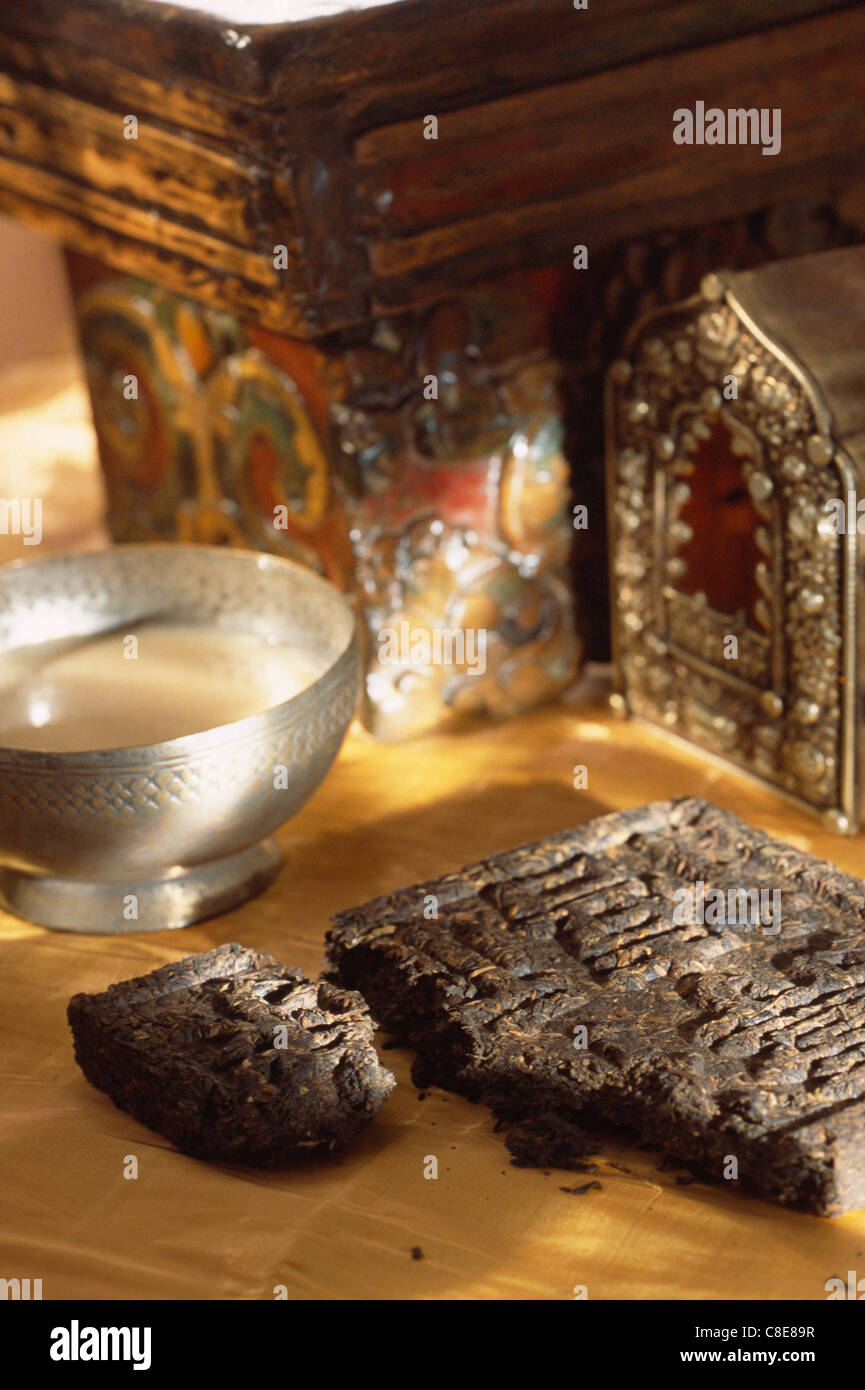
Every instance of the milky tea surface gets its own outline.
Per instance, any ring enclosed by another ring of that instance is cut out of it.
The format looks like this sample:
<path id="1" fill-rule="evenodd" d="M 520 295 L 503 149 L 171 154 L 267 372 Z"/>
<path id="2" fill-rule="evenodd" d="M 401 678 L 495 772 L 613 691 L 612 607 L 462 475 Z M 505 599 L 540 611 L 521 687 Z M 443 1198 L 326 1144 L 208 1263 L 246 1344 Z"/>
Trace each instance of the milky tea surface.
<path id="1" fill-rule="evenodd" d="M 207 627 L 155 622 L 144 622 L 129 630 L 41 643 L 0 656 L 0 747 L 58 752 L 75 752 L 147 745 L 210 729 L 271 708 L 300 692 L 325 672 L 327 660 L 297 646 Z"/>

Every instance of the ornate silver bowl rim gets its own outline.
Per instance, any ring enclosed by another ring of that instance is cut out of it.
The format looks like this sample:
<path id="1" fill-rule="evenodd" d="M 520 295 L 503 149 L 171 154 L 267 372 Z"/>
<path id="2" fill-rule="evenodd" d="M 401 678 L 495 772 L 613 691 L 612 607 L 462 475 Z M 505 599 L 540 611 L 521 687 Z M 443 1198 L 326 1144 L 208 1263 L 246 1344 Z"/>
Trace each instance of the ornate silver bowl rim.
<path id="1" fill-rule="evenodd" d="M 79 773 L 122 765 L 129 768 L 157 763 L 163 766 L 188 760 L 189 755 L 215 751 L 227 743 L 237 746 L 256 739 L 262 732 L 300 722 L 343 677 L 356 660 L 357 621 L 346 603 L 345 612 L 350 619 L 346 640 L 338 656 L 314 682 L 286 700 L 257 713 L 158 743 L 69 752 L 50 752 L 5 747 L 0 732 L 0 769 L 24 768 Z M 335 599 L 339 597 L 326 580 L 289 558 L 260 552 L 196 544 L 156 542 L 141 544 L 117 544 L 105 550 L 33 560 L 14 560 L 0 567 L 0 597 L 9 574 L 89 561 L 95 557 L 115 557 L 121 554 L 150 555 L 161 551 L 173 556 L 190 552 L 207 556 L 208 562 L 254 560 L 259 571 L 286 567 L 305 583 L 321 586 L 323 596 Z M 0 658 L 23 643 L 5 643 L 0 622 Z M 128 624 L 149 616 L 145 613 L 121 621 Z M 97 627 L 80 635 L 99 635 Z"/>

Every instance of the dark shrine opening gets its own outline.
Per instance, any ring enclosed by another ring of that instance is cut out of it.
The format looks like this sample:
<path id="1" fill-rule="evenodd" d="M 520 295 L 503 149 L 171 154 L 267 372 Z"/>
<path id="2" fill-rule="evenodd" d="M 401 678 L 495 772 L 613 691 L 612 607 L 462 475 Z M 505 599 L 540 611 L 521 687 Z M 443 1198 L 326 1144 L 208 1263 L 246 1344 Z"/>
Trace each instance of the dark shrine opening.
<path id="1" fill-rule="evenodd" d="M 691 454 L 693 468 L 687 479 L 691 495 L 681 508 L 680 518 L 690 528 L 691 536 L 677 552 L 685 566 L 675 585 L 681 592 L 692 595 L 702 592 L 714 611 L 734 616 L 742 612 L 749 626 L 756 628 L 755 605 L 761 594 L 756 579 L 756 567 L 761 557 L 756 541 L 756 531 L 762 520 L 749 494 L 741 461 L 732 450 L 732 436 L 728 426 L 720 419 Z"/>

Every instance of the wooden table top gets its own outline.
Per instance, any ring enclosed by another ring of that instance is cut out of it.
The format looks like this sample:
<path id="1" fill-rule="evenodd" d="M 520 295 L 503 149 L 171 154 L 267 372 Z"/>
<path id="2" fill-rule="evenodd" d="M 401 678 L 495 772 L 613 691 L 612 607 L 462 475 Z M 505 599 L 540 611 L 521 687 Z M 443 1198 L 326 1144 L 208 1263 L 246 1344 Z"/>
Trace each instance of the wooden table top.
<path id="1" fill-rule="evenodd" d="M 698 1182 L 677 1185 L 675 1171 L 660 1172 L 661 1156 L 612 1141 L 600 1163 L 602 1188 L 580 1196 L 561 1191 L 588 1180 L 565 1172 L 516 1169 L 486 1110 L 435 1088 L 423 1100 L 410 1082 L 408 1051 L 386 1052 L 400 1084 L 371 1127 L 342 1157 L 269 1173 L 196 1161 L 179 1154 L 88 1086 L 75 1066 L 64 1013 L 68 998 L 232 939 L 273 952 L 285 963 L 318 972 L 327 920 L 337 910 L 601 814 L 660 797 L 696 793 L 734 810 L 764 829 L 856 873 L 862 870 L 862 839 L 838 839 L 770 793 L 670 746 L 640 726 L 614 721 L 601 706 L 576 700 L 503 725 L 385 748 L 354 732 L 322 789 L 282 833 L 288 864 L 272 889 L 233 913 L 178 933 L 119 938 L 54 934 L 0 913 L 0 1015 L 4 1020 L 0 1150 L 0 1275 L 42 1278 L 44 1298 L 271 1299 L 280 1284 L 292 1299 L 572 1299 L 575 1285 L 585 1285 L 590 1299 L 825 1299 L 825 1280 L 863 1266 L 865 1211 L 833 1221 L 782 1210 L 751 1196 Z M 588 767 L 588 789 L 573 790 L 573 765 Z M 439 1159 L 439 1179 L 424 1180 L 424 1159 L 434 1153 Z M 128 1154 L 140 1161 L 137 1181 L 122 1176 Z"/>

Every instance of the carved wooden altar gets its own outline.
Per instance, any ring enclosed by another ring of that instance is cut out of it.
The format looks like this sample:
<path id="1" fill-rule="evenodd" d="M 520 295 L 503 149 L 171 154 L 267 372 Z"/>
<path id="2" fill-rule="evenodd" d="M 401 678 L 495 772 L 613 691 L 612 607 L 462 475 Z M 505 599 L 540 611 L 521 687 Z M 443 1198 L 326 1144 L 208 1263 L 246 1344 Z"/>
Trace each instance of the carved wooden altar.
<path id="1" fill-rule="evenodd" d="M 569 0 L 401 0 L 360 8 L 269 0 L 260 13 L 236 0 L 213 0 L 212 13 L 145 0 L 29 0 L 0 14 L 0 206 L 66 242 L 117 536 L 178 536 L 275 549 L 315 565 L 355 595 L 369 643 L 366 721 L 383 736 L 415 731 L 474 712 L 507 714 L 563 689 L 585 644 L 603 647 L 603 497 L 597 470 L 601 374 L 625 322 L 650 299 L 689 293 L 723 247 L 736 267 L 861 236 L 861 183 L 865 160 L 865 6 L 820 0 L 767 0 L 761 5 L 610 0 L 578 11 Z M 674 145 L 671 108 L 697 98 L 738 106 L 744 92 L 784 111 L 783 150 L 769 160 L 757 149 Z M 487 633 L 486 668 L 380 663 L 381 634 L 401 626 Z M 571 503 L 588 503 L 588 530 L 573 532 Z M 787 235 L 763 235 L 774 218 Z"/>

